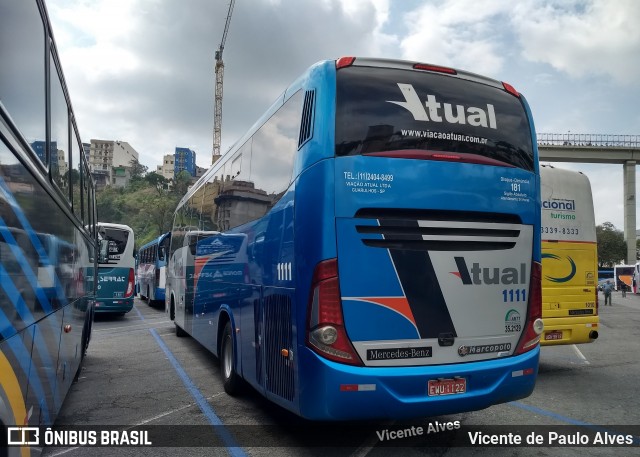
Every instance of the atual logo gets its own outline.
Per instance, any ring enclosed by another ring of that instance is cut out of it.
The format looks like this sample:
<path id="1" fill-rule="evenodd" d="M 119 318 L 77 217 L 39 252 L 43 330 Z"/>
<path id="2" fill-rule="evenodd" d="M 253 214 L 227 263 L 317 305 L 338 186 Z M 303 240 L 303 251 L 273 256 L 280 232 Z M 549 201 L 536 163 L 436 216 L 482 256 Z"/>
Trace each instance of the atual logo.
<path id="1" fill-rule="evenodd" d="M 527 272 L 526 263 L 521 263 L 519 268 L 511 267 L 502 268 L 498 267 L 483 267 L 478 263 L 473 263 L 469 270 L 464 257 L 454 257 L 458 270 L 450 273 L 460 278 L 464 285 L 501 284 L 505 285 L 522 284 L 526 284 Z"/>
<path id="2" fill-rule="evenodd" d="M 466 107 L 462 105 L 454 105 L 444 102 L 439 102 L 434 95 L 428 94 L 424 106 L 413 86 L 409 84 L 397 83 L 406 101 L 386 101 L 398 105 L 411 112 L 415 120 L 419 121 L 442 122 L 447 122 L 453 124 L 468 124 L 472 126 L 497 129 L 496 117 L 493 104 L 487 104 L 486 109 L 472 106 Z"/>
<path id="3" fill-rule="evenodd" d="M 556 277 L 545 275 L 545 278 L 550 281 L 556 283 L 562 283 L 570 281 L 576 274 L 577 268 L 575 263 L 571 257 L 567 256 L 565 261 L 568 261 L 570 268 L 569 274 L 563 277 Z M 550 259 L 555 260 L 562 261 L 561 257 L 555 254 L 549 253 L 542 253 L 542 259 Z"/>

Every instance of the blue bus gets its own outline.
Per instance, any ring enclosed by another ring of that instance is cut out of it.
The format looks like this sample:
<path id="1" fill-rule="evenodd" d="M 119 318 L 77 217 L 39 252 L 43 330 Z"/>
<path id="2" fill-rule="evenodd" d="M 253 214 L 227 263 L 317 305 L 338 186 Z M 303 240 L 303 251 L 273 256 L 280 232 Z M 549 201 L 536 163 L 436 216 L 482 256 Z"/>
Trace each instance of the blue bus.
<path id="1" fill-rule="evenodd" d="M 159 237 L 144 245 L 138 250 L 137 258 L 137 275 L 139 287 L 139 291 L 141 298 L 148 300 L 150 304 L 156 302 L 165 302 L 165 288 L 167 257 L 169 250 L 171 232 L 169 232 L 159 236 Z"/>
<path id="2" fill-rule="evenodd" d="M 613 279 L 614 275 L 614 271 L 613 268 L 600 268 L 602 269 L 598 269 L 598 282 L 604 281 L 608 279 L 614 280 Z"/>
<path id="3" fill-rule="evenodd" d="M 95 298 L 97 247 L 95 189 L 83 148 L 45 5 L 42 0 L 0 1 L 0 41 L 2 48 L 0 67 L 0 438 L 0 455 L 31 455 L 32 448 L 15 446 L 7 448 L 3 445 L 22 443 L 21 433 L 7 435 L 7 427 L 24 426 L 48 426 L 53 424 L 73 381 L 78 375 L 91 338 Z"/>
<path id="4" fill-rule="evenodd" d="M 345 58 L 314 64 L 288 88 L 246 134 L 208 170 L 180 201 L 174 214 L 165 306 L 179 336 L 190 335 L 219 358 L 226 393 L 236 395 L 246 382 L 270 400 L 304 418 L 323 420 L 424 417 L 479 409 L 528 396 L 534 388 L 538 370 L 541 311 L 540 190 L 537 147 L 531 112 L 523 96 L 508 84 L 456 69 L 396 60 Z"/>
<path id="5" fill-rule="evenodd" d="M 99 257 L 97 293 L 95 308 L 95 312 L 102 313 L 108 313 L 124 315 L 133 309 L 135 286 L 135 239 L 133 230 L 129 226 L 121 224 L 98 222 L 98 236 L 101 247 L 105 252 Z"/>

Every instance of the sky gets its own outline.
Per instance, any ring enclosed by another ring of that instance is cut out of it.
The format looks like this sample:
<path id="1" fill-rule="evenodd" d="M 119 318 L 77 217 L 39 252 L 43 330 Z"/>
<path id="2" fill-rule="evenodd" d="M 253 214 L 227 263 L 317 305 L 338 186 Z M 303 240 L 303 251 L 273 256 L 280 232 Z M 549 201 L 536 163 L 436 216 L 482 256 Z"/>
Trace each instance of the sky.
<path id="1" fill-rule="evenodd" d="M 315 62 L 347 56 L 405 59 L 459 68 L 507 82 L 524 94 L 531 107 L 537 133 L 623 134 L 640 135 L 640 29 L 640 1 L 629 0 L 413 0 L 236 0 L 223 55 L 225 68 L 221 152 L 225 152 L 256 121 L 289 84 Z M 153 172 L 166 154 L 173 154 L 175 147 L 189 147 L 197 153 L 197 165 L 209 167 L 213 142 L 214 94 L 214 55 L 220 44 L 229 6 L 229 0 L 47 0 L 47 6 L 82 140 L 98 139 L 127 141 L 139 154 L 139 161 Z M 554 165 L 584 172 L 591 180 L 597 225 L 608 221 L 623 231 L 623 200 L 622 165 L 559 163 Z"/>

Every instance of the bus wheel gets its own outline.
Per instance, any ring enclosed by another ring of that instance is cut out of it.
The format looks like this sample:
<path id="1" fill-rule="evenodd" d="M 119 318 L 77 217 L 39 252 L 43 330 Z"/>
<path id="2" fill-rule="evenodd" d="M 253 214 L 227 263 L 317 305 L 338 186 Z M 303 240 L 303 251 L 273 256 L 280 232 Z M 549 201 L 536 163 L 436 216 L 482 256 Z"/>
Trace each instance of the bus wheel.
<path id="1" fill-rule="evenodd" d="M 177 337 L 181 337 L 188 336 L 187 332 L 180 327 L 177 323 L 173 323 L 175 324 L 176 334 Z"/>
<path id="2" fill-rule="evenodd" d="M 234 396 L 240 393 L 241 387 L 241 380 L 234 368 L 235 353 L 232 336 L 231 323 L 227 321 L 223 334 L 221 344 L 221 372 L 224 389 L 227 394 Z"/>

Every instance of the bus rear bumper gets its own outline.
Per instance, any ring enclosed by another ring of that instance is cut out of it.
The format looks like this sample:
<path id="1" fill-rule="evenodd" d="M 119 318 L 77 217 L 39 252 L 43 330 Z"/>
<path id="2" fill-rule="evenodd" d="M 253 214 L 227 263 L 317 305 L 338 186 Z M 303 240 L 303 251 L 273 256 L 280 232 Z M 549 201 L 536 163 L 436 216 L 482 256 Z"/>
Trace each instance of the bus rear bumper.
<path id="1" fill-rule="evenodd" d="M 97 298 L 95 302 L 95 313 L 126 313 L 132 310 L 134 302 L 133 297 L 128 299 L 111 299 Z"/>
<path id="2" fill-rule="evenodd" d="M 435 366 L 405 367 L 355 367 L 331 362 L 304 348 L 310 365 L 301 376 L 305 377 L 300 386 L 300 415 L 309 419 L 324 420 L 397 419 L 437 416 L 483 409 L 496 404 L 522 399 L 530 395 L 534 388 L 537 375 L 540 350 L 539 346 L 525 354 L 497 360 Z M 466 393 L 435 396 L 428 396 L 428 381 L 440 378 L 451 379 L 457 377 L 466 378 Z"/>
<path id="3" fill-rule="evenodd" d="M 544 324 L 544 330 L 540 342 L 542 346 L 576 344 L 589 343 L 593 342 L 598 338 L 599 326 L 599 316 L 589 315 L 584 317 L 550 318 L 543 318 Z"/>

